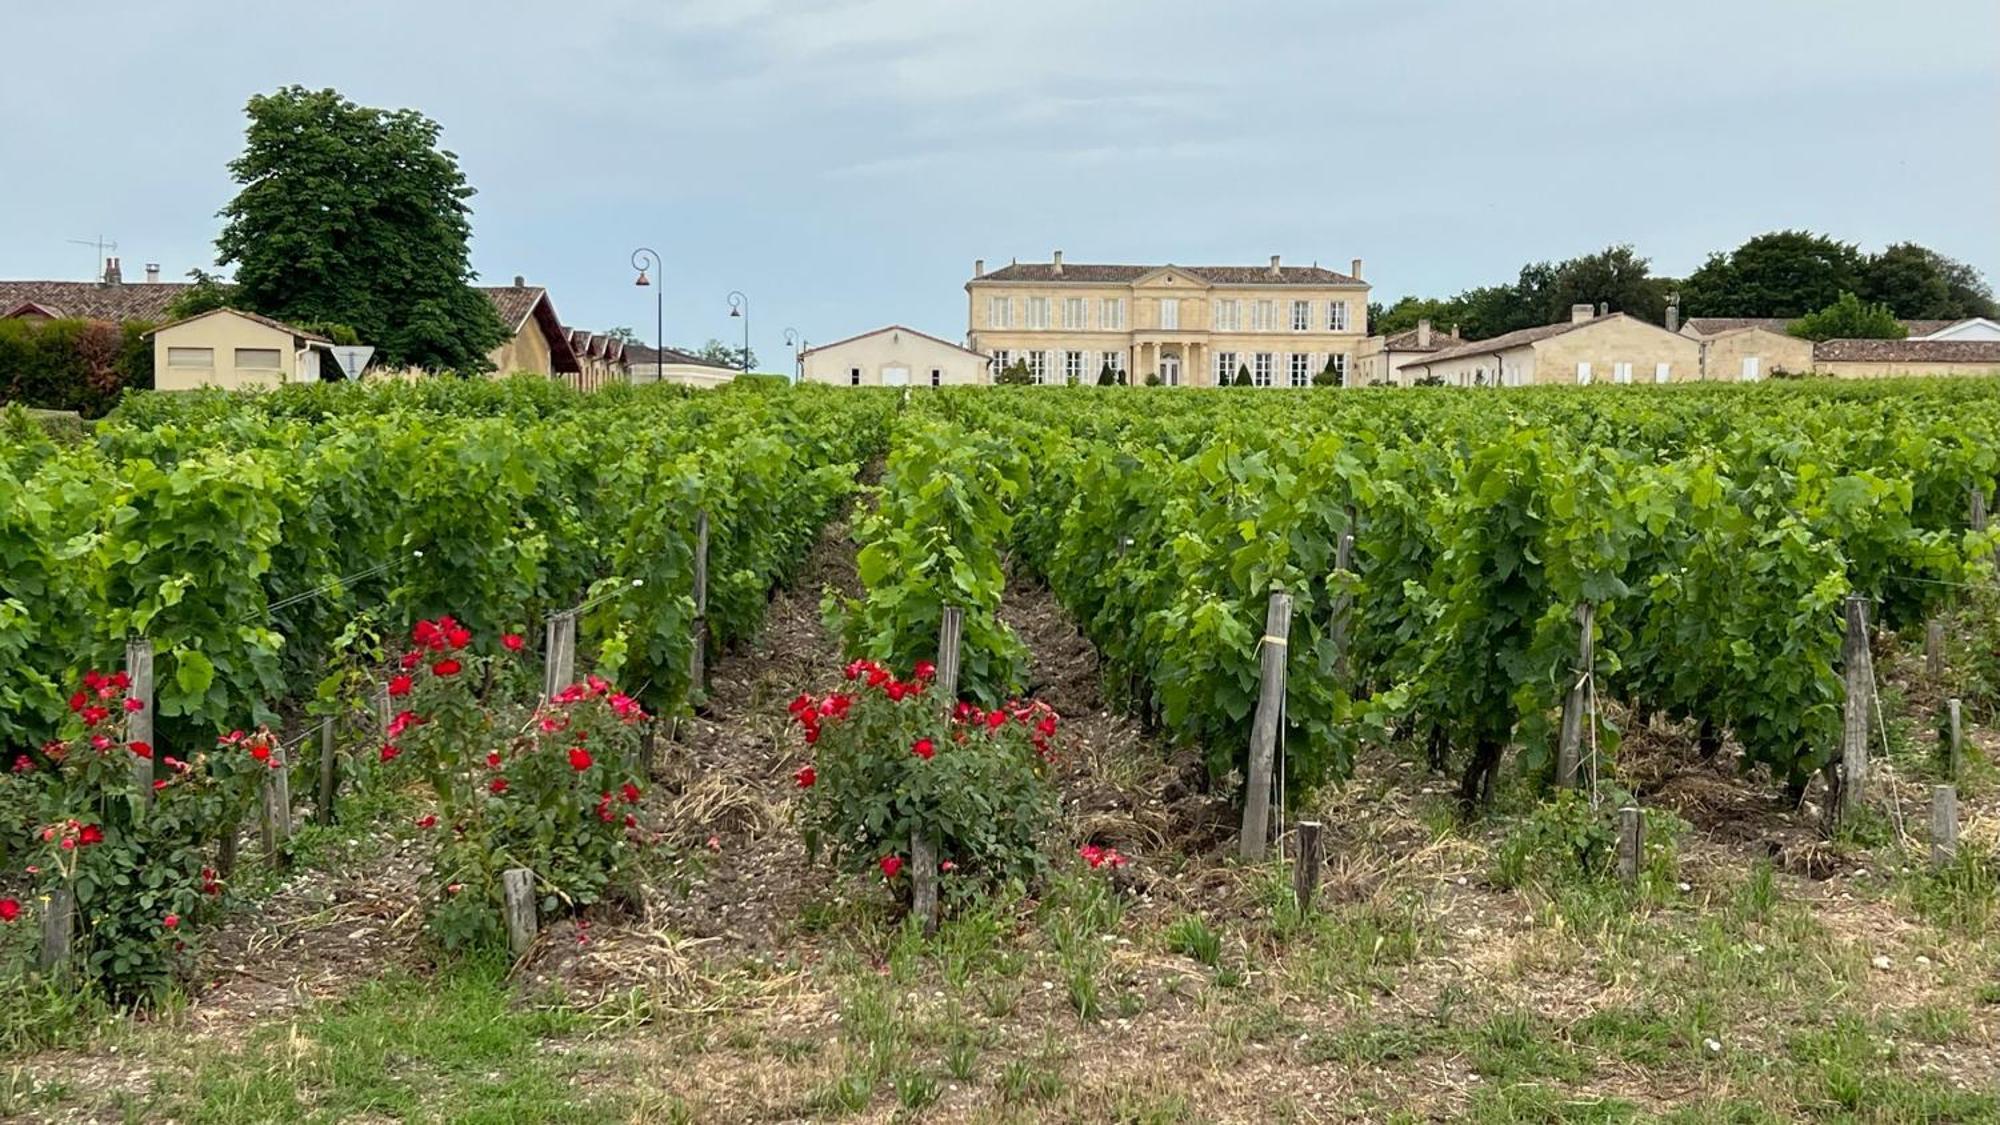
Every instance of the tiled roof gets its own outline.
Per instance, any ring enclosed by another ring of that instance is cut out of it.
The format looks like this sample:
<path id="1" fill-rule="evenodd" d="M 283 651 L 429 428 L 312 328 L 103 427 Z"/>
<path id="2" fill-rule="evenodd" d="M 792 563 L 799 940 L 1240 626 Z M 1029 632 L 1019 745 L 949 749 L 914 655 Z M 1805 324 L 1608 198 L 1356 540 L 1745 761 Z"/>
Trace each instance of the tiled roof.
<path id="1" fill-rule="evenodd" d="M 900 331 L 983 358 L 990 358 L 984 354 L 965 347 L 960 344 L 898 324 L 892 324 L 825 344 L 813 346 L 805 350 L 801 355 L 809 355 L 831 348 L 891 331 Z"/>
<path id="2" fill-rule="evenodd" d="M 1550 338 L 1625 314 L 1608 314 L 1607 316 L 1579 322 L 1564 322 L 1527 328 L 1494 337 L 1440 350 L 1421 362 L 1428 363 L 1479 355 L 1496 353 Z"/>
<path id="3" fill-rule="evenodd" d="M 326 337 L 257 313 L 231 308 L 219 308 L 179 319 L 154 329 L 153 333 L 218 314 L 225 313 L 239 317 L 278 331 L 286 333 L 307 341 L 330 345 L 332 341 Z"/>
<path id="4" fill-rule="evenodd" d="M 1419 344 L 1419 329 L 1413 328 L 1389 336 L 1384 339 L 1384 351 L 1437 351 L 1464 343 L 1454 335 L 1432 329 L 1430 345 L 1424 346 Z"/>
<path id="5" fill-rule="evenodd" d="M 146 320 L 165 321 L 167 306 L 189 286 L 187 282 L 138 282 L 114 284 L 66 281 L 0 281 L 0 313 L 9 312 L 24 304 L 36 304 L 64 317 L 118 321 Z"/>
<path id="6" fill-rule="evenodd" d="M 1854 362 L 1947 363 L 1990 363 L 2000 368 L 2000 341 L 1887 339 L 1835 339 L 1818 342 L 1813 347 L 1814 362 L 1849 361 Z"/>
<path id="7" fill-rule="evenodd" d="M 538 286 L 480 286 L 476 289 L 490 300 L 510 333 L 518 332 L 539 301 L 546 295 L 546 289 Z"/>
<path id="8" fill-rule="evenodd" d="M 1726 332 L 1749 328 L 1760 328 L 1782 335 L 1788 333 L 1789 326 L 1798 318 L 1690 318 L 1685 323 L 1686 328 L 1701 336 L 1710 337 Z M 1900 320 L 1911 337 L 1926 336 L 1962 322 L 1962 320 L 1925 320 Z"/>
<path id="9" fill-rule="evenodd" d="M 975 277 L 974 281 L 1088 283 L 1105 284 L 1128 283 L 1160 269 L 1174 268 L 1215 284 L 1359 285 L 1365 284 L 1351 276 L 1317 266 L 1281 266 L 1275 276 L 1269 266 L 1218 266 L 1132 265 L 1064 263 L 1059 274 L 1053 263 L 1014 263 Z"/>
<path id="10" fill-rule="evenodd" d="M 656 364 L 697 366 L 732 371 L 737 368 L 712 362 L 672 348 L 656 349 L 637 342 L 625 345 L 625 358 L 631 366 L 652 366 Z M 656 356 L 662 357 L 656 361 Z"/>

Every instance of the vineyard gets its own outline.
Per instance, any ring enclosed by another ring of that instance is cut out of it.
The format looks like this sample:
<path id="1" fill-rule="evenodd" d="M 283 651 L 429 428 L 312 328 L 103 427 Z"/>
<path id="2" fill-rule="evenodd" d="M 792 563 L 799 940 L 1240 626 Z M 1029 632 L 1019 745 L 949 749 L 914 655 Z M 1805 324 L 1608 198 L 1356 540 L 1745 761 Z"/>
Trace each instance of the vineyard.
<path id="1" fill-rule="evenodd" d="M 891 394 L 794 388 L 568 390 L 516 380 L 131 397 L 87 438 L 47 434 L 18 409 L 0 420 L 0 947 L 9 1070 L 0 1115 L 204 1119 L 753 1120 L 832 1116 L 1024 1120 L 1995 1120 L 2000 1114 L 2000 988 L 1991 730 L 2000 728 L 2000 533 L 1985 516 L 2000 476 L 2000 396 L 1991 382 L 1265 393 L 1073 388 Z M 112 1063 L 118 1038 L 156 1061 L 137 1076 Z"/>

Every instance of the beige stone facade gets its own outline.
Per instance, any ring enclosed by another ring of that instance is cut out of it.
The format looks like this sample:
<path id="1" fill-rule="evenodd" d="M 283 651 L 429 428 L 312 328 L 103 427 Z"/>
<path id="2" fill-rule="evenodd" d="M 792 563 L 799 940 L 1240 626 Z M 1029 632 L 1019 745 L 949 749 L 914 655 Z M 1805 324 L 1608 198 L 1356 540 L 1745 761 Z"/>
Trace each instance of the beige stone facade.
<path id="1" fill-rule="evenodd" d="M 994 372 L 1021 361 L 1039 384 L 1095 383 L 1107 363 L 1137 385 L 1153 378 L 1166 385 L 1212 386 L 1247 369 L 1255 386 L 1304 386 L 1331 363 L 1343 382 L 1350 381 L 1356 356 L 1365 338 L 1369 286 L 1359 278 L 1359 258 L 1348 275 L 1315 266 L 1283 266 L 1275 255 L 1267 266 L 1196 267 L 1065 264 L 1059 251 L 1047 263 L 1014 263 L 988 273 L 981 262 L 968 284 L 968 345 L 991 358 Z"/>
<path id="2" fill-rule="evenodd" d="M 837 386 L 964 386 L 991 383 L 989 356 L 940 338 L 899 325 L 892 325 L 803 351 L 801 359 L 804 382 Z"/>
<path id="3" fill-rule="evenodd" d="M 230 309 L 218 309 L 160 327 L 153 335 L 155 387 L 163 392 L 211 387 L 226 389 L 269 388 L 291 383 L 341 378 L 340 369 L 330 353 L 331 342 L 325 338 L 261 316 Z"/>
<path id="4" fill-rule="evenodd" d="M 1578 305 L 1567 323 L 1532 328 L 1450 348 L 1408 363 L 1403 370 L 1415 380 L 1429 379 L 1459 386 L 1518 386 L 1542 384 L 1588 385 L 1597 383 L 1648 384 L 1696 381 L 1700 376 L 1700 342 L 1622 313 L 1597 314 L 1589 305 Z"/>
<path id="5" fill-rule="evenodd" d="M 491 301 L 510 335 L 487 355 L 495 378 L 524 373 L 550 377 L 564 377 L 572 383 L 580 382 L 584 371 L 570 344 L 570 332 L 561 323 L 545 288 L 528 285 L 517 275 L 512 286 L 478 288 Z"/>
<path id="6" fill-rule="evenodd" d="M 1707 381 L 1755 381 L 1776 376 L 1802 374 L 1813 370 L 1813 342 L 1759 326 L 1751 326 L 1701 338 L 1701 377 Z"/>
<path id="7" fill-rule="evenodd" d="M 1421 320 L 1417 326 L 1404 332 L 1384 336 L 1374 335 L 1366 337 L 1358 347 L 1350 384 L 1361 386 L 1408 386 L 1412 377 L 1405 369 L 1444 349 L 1460 346 L 1466 342 L 1458 337 L 1455 329 L 1449 334 L 1436 331 L 1429 320 Z"/>

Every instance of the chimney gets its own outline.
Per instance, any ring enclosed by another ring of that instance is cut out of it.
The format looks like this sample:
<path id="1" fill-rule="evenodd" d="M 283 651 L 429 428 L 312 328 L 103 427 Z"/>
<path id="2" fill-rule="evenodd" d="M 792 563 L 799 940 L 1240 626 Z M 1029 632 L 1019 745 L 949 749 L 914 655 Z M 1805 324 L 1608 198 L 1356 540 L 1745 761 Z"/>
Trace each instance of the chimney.
<path id="1" fill-rule="evenodd" d="M 1362 279 L 1363 273 L 1363 259 L 1357 257 L 1351 260 L 1350 276 L 1357 280 Z"/>
<path id="2" fill-rule="evenodd" d="M 157 283 L 160 278 L 160 273 L 161 267 L 159 263 L 147 263 L 145 266 L 145 272 L 146 282 L 150 284 Z"/>
<path id="3" fill-rule="evenodd" d="M 516 288 L 524 288 L 526 284 L 524 276 L 516 274 L 513 279 L 513 286 Z"/>
<path id="4" fill-rule="evenodd" d="M 1669 304 L 1666 309 L 1665 318 L 1665 327 L 1670 332 L 1678 332 L 1680 325 L 1680 311 L 1677 304 Z"/>
<path id="5" fill-rule="evenodd" d="M 1428 348 L 1432 345 L 1433 335 L 1432 322 L 1425 318 L 1419 320 L 1417 327 L 1417 344 L 1419 348 Z"/>
<path id="6" fill-rule="evenodd" d="M 1280 255 L 1274 254 L 1270 258 L 1269 270 L 1272 276 L 1281 276 L 1280 261 Z"/>
<path id="7" fill-rule="evenodd" d="M 1609 311 L 1607 302 L 1600 301 L 1597 305 L 1597 316 L 1601 317 L 1607 315 Z"/>
<path id="8" fill-rule="evenodd" d="M 1063 272 L 1063 256 L 1062 251 L 1058 249 L 1052 252 L 1052 273 L 1056 276 L 1062 276 Z"/>
<path id="9" fill-rule="evenodd" d="M 108 257 L 105 261 L 103 283 L 107 285 L 120 285 L 122 281 L 119 258 L 115 257 Z"/>
<path id="10" fill-rule="evenodd" d="M 974 278 L 982 277 L 985 272 L 983 259 L 975 259 L 974 272 Z"/>
<path id="11" fill-rule="evenodd" d="M 1587 303 L 1572 304 L 1570 323 L 1577 324 L 1586 322 L 1594 318 L 1594 309 L 1592 305 Z"/>

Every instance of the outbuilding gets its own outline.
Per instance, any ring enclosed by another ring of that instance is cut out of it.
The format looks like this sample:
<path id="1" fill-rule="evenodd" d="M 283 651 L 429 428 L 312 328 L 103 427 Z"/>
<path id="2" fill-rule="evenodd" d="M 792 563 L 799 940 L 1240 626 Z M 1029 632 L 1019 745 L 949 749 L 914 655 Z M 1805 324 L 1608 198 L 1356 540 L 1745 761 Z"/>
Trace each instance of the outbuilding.
<path id="1" fill-rule="evenodd" d="M 230 389 L 279 386 L 287 383 L 342 379 L 342 372 L 331 352 L 334 343 L 326 337 L 253 313 L 223 307 L 164 325 L 153 333 L 155 388 L 165 391 L 215 387 Z"/>
<path id="2" fill-rule="evenodd" d="M 809 348 L 800 356 L 804 381 L 840 386 L 954 386 L 990 384 L 990 358 L 982 353 L 901 325 L 891 325 L 829 344 Z"/>

